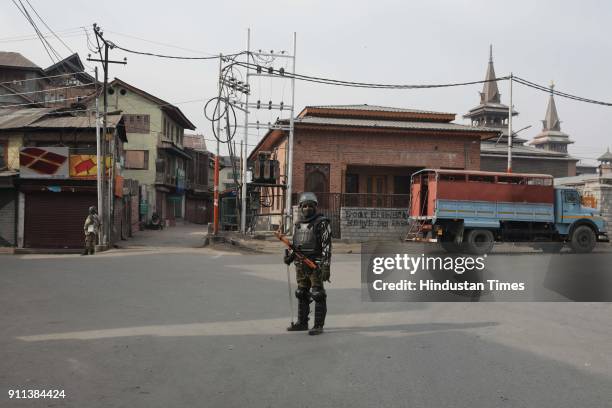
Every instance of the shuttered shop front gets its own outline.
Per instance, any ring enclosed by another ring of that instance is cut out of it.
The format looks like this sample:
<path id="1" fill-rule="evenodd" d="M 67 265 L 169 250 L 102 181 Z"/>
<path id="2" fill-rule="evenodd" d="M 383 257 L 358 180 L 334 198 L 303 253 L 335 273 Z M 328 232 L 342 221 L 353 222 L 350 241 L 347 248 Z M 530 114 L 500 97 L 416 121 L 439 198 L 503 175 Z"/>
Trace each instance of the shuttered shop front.
<path id="1" fill-rule="evenodd" d="M 28 248 L 81 248 L 84 244 L 84 238 L 83 225 L 90 206 L 95 206 L 97 199 L 95 194 L 87 193 L 57 192 L 41 192 L 39 193 L 26 193 L 25 200 L 24 246 Z"/>

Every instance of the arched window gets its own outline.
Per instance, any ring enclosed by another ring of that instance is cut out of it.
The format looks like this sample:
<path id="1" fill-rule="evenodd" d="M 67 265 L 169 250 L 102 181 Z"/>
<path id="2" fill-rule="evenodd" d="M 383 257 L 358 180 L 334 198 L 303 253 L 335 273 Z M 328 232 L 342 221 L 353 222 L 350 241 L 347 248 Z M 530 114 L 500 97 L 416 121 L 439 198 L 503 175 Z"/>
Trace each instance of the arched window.
<path id="1" fill-rule="evenodd" d="M 304 192 L 314 192 L 317 196 L 319 200 L 319 208 L 327 208 L 329 188 L 330 164 L 311 164 L 307 163 L 305 166 L 305 171 Z M 322 193 L 324 194 L 317 194 Z"/>

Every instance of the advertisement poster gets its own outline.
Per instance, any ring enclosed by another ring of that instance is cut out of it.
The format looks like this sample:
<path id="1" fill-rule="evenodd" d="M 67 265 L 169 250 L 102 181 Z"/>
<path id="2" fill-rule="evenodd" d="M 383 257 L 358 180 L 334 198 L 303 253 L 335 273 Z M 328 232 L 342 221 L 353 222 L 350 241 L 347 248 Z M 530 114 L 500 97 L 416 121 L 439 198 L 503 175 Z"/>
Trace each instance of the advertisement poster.
<path id="1" fill-rule="evenodd" d="M 96 179 L 97 173 L 97 159 L 96 155 L 80 154 L 82 155 L 70 155 L 69 166 L 69 173 L 71 178 L 88 179 Z M 111 157 L 106 157 L 106 171 L 108 176 L 111 165 L 112 161 Z"/>
<path id="2" fill-rule="evenodd" d="M 20 178 L 59 179 L 67 179 L 69 174 L 68 163 L 69 151 L 69 147 L 22 147 L 20 150 Z"/>

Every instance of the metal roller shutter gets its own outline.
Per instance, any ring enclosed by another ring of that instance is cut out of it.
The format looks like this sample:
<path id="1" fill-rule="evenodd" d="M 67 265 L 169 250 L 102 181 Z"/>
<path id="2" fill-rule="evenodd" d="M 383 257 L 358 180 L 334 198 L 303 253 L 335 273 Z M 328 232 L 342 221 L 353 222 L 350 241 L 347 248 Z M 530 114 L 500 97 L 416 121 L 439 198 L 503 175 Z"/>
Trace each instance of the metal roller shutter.
<path id="1" fill-rule="evenodd" d="M 39 193 L 27 193 L 25 199 L 24 247 L 29 248 L 81 248 L 84 244 L 83 224 L 88 213 L 89 206 L 96 205 L 96 195 L 84 193 L 62 193 L 43 192 Z"/>
<path id="2" fill-rule="evenodd" d="M 0 246 L 15 246 L 15 230 L 16 208 L 17 195 L 15 189 L 0 189 Z"/>

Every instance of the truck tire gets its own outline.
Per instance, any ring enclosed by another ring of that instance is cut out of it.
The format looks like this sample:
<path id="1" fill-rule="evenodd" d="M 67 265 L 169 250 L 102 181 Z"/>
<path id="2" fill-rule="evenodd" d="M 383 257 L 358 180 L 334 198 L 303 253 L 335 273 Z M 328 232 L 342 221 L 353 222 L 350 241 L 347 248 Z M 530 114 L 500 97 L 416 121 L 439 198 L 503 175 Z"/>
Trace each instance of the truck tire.
<path id="1" fill-rule="evenodd" d="M 576 228 L 573 232 L 571 238 L 570 245 L 573 251 L 577 253 L 587 253 L 591 252 L 594 248 L 596 244 L 596 236 L 592 228 L 585 225 L 581 225 Z"/>
<path id="2" fill-rule="evenodd" d="M 488 230 L 484 229 L 473 229 L 468 232 L 464 243 L 466 247 L 467 251 L 473 254 L 480 255 L 488 253 L 492 250 L 494 242 L 494 236 L 492 232 Z"/>

